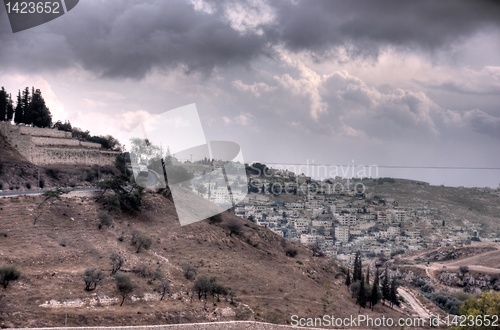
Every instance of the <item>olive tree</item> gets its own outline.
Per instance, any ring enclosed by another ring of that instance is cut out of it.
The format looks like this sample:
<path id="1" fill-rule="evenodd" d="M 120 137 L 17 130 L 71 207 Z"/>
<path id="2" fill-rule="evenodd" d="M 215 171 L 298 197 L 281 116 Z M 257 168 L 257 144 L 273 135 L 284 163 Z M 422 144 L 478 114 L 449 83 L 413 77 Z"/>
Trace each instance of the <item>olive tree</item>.
<path id="1" fill-rule="evenodd" d="M 123 273 L 120 272 L 115 274 L 116 286 L 122 298 L 120 305 L 121 306 L 123 305 L 124 301 L 128 295 L 132 293 L 134 289 L 134 287 L 131 280 L 129 276 Z"/>
<path id="2" fill-rule="evenodd" d="M 94 268 L 87 268 L 84 272 L 83 278 L 85 283 L 85 288 L 83 288 L 87 291 L 91 291 L 95 289 L 96 289 L 97 285 L 100 284 L 103 278 L 103 274 L 101 270 L 98 270 Z"/>
<path id="3" fill-rule="evenodd" d="M 142 248 L 145 249 L 149 249 L 149 248 L 152 244 L 152 239 L 148 236 L 146 234 L 140 233 L 137 232 L 132 235 L 132 243 L 136 248 L 136 253 L 140 252 Z"/>
<path id="4" fill-rule="evenodd" d="M 115 275 L 118 270 L 120 270 L 123 265 L 125 261 L 125 259 L 120 254 L 113 252 L 111 256 L 110 255 L 110 260 L 112 269 L 111 271 L 111 275 Z"/>

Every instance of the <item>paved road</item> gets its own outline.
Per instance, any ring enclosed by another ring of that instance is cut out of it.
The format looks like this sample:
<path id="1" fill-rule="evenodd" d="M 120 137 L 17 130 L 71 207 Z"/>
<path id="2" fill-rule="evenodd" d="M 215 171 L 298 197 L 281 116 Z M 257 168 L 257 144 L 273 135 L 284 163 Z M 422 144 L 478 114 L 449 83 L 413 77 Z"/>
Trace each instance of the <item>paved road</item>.
<path id="1" fill-rule="evenodd" d="M 404 298 L 405 300 L 410 306 L 417 314 L 420 318 L 428 319 L 432 316 L 431 315 L 427 310 L 413 295 L 410 291 L 404 288 L 400 287 L 399 289 L 398 287 L 398 294 Z"/>

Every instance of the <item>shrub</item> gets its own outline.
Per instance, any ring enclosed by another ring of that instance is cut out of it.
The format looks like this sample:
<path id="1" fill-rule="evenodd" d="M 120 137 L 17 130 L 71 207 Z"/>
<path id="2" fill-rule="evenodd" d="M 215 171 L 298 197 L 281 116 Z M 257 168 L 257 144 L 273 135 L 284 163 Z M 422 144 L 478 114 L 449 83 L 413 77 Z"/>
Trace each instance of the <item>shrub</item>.
<path id="1" fill-rule="evenodd" d="M 86 173 L 85 181 L 92 183 L 98 179 L 98 174 L 96 170 L 92 169 L 91 170 L 87 170 Z"/>
<path id="2" fill-rule="evenodd" d="M 110 257 L 111 267 L 112 265 L 111 275 L 117 274 L 115 273 L 119 270 L 120 270 L 123 265 L 125 261 L 125 260 L 120 254 L 116 253 L 112 253 Z"/>
<path id="3" fill-rule="evenodd" d="M 212 224 L 220 223 L 222 222 L 222 218 L 221 214 L 217 214 L 212 216 L 209 218 L 209 223 Z"/>
<path id="4" fill-rule="evenodd" d="M 425 296 L 438 306 L 443 309 L 447 312 L 451 314 L 458 315 L 460 307 L 463 301 L 461 300 L 468 296 L 456 296 L 452 295 L 442 292 L 436 292 L 434 293 L 424 293 Z"/>
<path id="5" fill-rule="evenodd" d="M 153 274 L 152 273 L 150 269 L 145 265 L 143 264 L 137 265 L 139 266 L 134 267 L 133 272 L 139 276 L 144 278 L 149 277 Z"/>
<path id="6" fill-rule="evenodd" d="M 26 182 L 26 184 L 25 185 L 27 189 L 31 189 L 31 187 L 32 187 L 30 182 Z"/>
<path id="7" fill-rule="evenodd" d="M 112 224 L 112 219 L 109 213 L 105 211 L 101 211 L 98 213 L 99 223 L 98 227 L 100 230 L 103 226 L 107 226 L 110 227 Z"/>
<path id="8" fill-rule="evenodd" d="M 193 280 L 196 277 L 197 273 L 197 269 L 193 266 L 190 264 L 184 264 L 181 266 L 183 273 L 184 277 L 189 280 Z"/>
<path id="9" fill-rule="evenodd" d="M 42 190 L 45 186 L 45 181 L 42 179 L 41 178 L 39 182 L 39 186 Z"/>
<path id="10" fill-rule="evenodd" d="M 132 243 L 136 248 L 136 253 L 139 253 L 142 248 L 145 249 L 149 249 L 149 248 L 152 244 L 152 239 L 148 236 L 146 234 L 140 233 L 134 233 L 132 236 Z"/>
<path id="11" fill-rule="evenodd" d="M 11 281 L 13 281 L 18 280 L 21 274 L 20 272 L 15 266 L 11 265 L 8 265 L 0 267 L 0 284 L 6 289 Z"/>
<path id="12" fill-rule="evenodd" d="M 94 268 L 87 268 L 84 273 L 83 277 L 85 284 L 85 290 L 87 291 L 91 291 L 95 289 L 96 289 L 97 285 L 101 282 L 103 278 L 103 272 Z"/>
<path id="13" fill-rule="evenodd" d="M 47 175 L 55 180 L 58 180 L 59 178 L 59 174 L 60 174 L 59 170 L 58 170 L 54 168 L 47 168 L 45 171 L 45 172 Z"/>
<path id="14" fill-rule="evenodd" d="M 229 230 L 231 237 L 233 234 L 238 236 L 242 235 L 243 231 L 242 230 L 242 225 L 236 220 L 231 220 L 227 225 L 227 227 Z"/>
<path id="15" fill-rule="evenodd" d="M 298 253 L 298 251 L 294 248 L 287 248 L 285 252 L 286 256 L 293 257 L 291 258 L 295 257 Z"/>

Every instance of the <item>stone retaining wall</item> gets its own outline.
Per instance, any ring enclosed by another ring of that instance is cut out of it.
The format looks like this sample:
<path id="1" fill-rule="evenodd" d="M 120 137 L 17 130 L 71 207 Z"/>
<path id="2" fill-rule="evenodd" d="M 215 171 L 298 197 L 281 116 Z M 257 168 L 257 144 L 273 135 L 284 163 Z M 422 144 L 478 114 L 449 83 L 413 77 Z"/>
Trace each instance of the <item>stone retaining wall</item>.
<path id="1" fill-rule="evenodd" d="M 37 136 L 41 137 L 64 138 L 70 139 L 72 138 L 72 134 L 71 132 L 67 132 L 54 129 L 40 128 L 36 127 L 24 126 L 16 126 L 12 125 L 10 126 L 16 127 L 19 131 L 20 134 L 27 135 Z"/>
<path id="2" fill-rule="evenodd" d="M 53 164 L 68 165 L 96 165 L 105 166 L 114 164 L 118 152 L 106 150 L 100 150 L 101 144 L 80 141 L 72 138 L 70 132 L 59 131 L 54 129 L 47 129 L 13 125 L 5 122 L 0 122 L 0 132 L 5 138 L 7 142 L 29 161 L 38 165 L 49 165 Z"/>
<path id="3" fill-rule="evenodd" d="M 98 149 L 102 146 L 98 143 L 94 143 L 81 141 L 74 139 L 69 139 L 42 137 L 33 136 L 31 137 L 33 145 L 40 146 L 59 146 L 80 147 Z"/>

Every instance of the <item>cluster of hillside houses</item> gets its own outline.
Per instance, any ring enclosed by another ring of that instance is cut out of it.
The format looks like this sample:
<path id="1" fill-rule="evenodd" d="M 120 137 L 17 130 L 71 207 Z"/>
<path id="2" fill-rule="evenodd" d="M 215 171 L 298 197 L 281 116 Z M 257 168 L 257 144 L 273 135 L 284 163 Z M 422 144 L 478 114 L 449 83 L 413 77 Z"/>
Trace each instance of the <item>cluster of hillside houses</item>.
<path id="1" fill-rule="evenodd" d="M 399 205 L 395 199 L 371 195 L 360 182 L 338 177 L 322 181 L 314 180 L 304 174 L 296 175 L 292 172 L 270 170 L 267 176 L 250 176 L 248 182 L 244 176 L 231 178 L 231 188 L 228 192 L 227 177 L 214 171 L 210 179 L 196 184 L 192 188 L 205 198 L 221 206 L 225 205 L 233 210 L 236 215 L 266 227 L 280 236 L 315 248 L 325 255 L 339 259 L 349 260 L 355 251 L 362 251 L 366 257 L 387 257 L 428 247 L 470 242 L 471 238 L 477 236 L 477 231 L 473 225 L 466 227 L 448 225 L 437 210 L 424 205 L 410 208 Z"/>
<path id="2" fill-rule="evenodd" d="M 283 199 L 289 201 L 279 201 L 281 195 L 272 194 L 267 187 L 269 183 L 264 182 L 259 192 L 251 193 L 233 209 L 236 215 L 250 220 L 269 229 L 284 238 L 317 248 L 325 255 L 348 261 L 355 251 L 361 251 L 368 257 L 385 257 L 433 246 L 469 242 L 472 235 L 478 235 L 472 228 L 463 229 L 459 226 L 449 226 L 441 218 L 438 210 L 424 206 L 413 208 L 401 207 L 396 200 L 391 198 L 386 199 L 357 191 L 354 187 L 349 190 L 337 191 L 327 194 L 318 189 Z M 337 182 L 347 184 L 346 179 L 336 178 Z"/>

